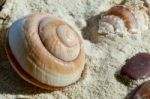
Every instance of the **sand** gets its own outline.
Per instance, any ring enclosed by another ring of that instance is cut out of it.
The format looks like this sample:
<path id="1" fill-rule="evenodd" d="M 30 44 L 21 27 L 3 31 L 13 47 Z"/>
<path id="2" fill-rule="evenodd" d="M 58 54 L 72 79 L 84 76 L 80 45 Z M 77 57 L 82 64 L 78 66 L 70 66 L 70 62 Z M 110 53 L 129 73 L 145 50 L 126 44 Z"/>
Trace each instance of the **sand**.
<path id="1" fill-rule="evenodd" d="M 149 44 L 150 40 L 150 29 L 138 34 L 114 35 L 109 35 L 105 37 L 102 37 L 101 41 L 97 43 L 93 43 L 91 39 L 89 39 L 88 27 L 90 24 L 95 25 L 95 18 L 102 12 L 117 4 L 136 4 L 137 6 L 143 4 L 150 10 L 150 4 L 149 0 L 125 0 L 127 1 L 119 0 L 7 0 L 0 13 L 0 57 L 0 99 L 24 98 L 41 99 L 123 99 L 127 97 L 135 88 L 143 82 L 148 80 L 150 78 L 134 81 L 125 79 L 119 76 L 118 74 L 121 68 L 125 64 L 125 60 L 140 52 L 146 52 L 150 53 L 150 48 Z M 46 12 L 58 17 L 64 20 L 74 27 L 77 31 L 83 35 L 84 40 L 86 59 L 85 69 L 81 78 L 78 82 L 70 86 L 66 87 L 61 90 L 55 90 L 49 91 L 38 88 L 26 82 L 20 78 L 12 68 L 7 58 L 4 47 L 5 39 L 4 39 L 6 35 L 9 28 L 14 21 L 26 15 L 30 14 L 35 12 Z"/>

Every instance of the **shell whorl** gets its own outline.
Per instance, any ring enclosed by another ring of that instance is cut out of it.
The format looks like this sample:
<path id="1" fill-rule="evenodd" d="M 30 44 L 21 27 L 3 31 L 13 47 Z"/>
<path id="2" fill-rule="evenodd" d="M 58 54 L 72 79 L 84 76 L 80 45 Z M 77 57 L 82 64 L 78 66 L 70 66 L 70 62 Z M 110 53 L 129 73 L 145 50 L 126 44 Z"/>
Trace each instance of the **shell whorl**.
<path id="1" fill-rule="evenodd" d="M 80 42 L 78 38 L 78 36 L 71 27 L 70 27 L 63 22 L 62 21 L 52 20 L 51 19 L 47 17 L 47 18 L 42 19 L 39 24 L 39 34 L 42 41 L 47 50 L 56 57 L 64 61 L 71 61 L 75 59 L 78 55 L 80 50 Z"/>
<path id="2" fill-rule="evenodd" d="M 145 30 L 148 29 L 148 19 L 149 21 L 146 11 L 144 9 L 140 9 L 128 6 L 122 5 L 118 5 L 116 6 L 115 6 L 111 8 L 102 15 L 100 20 L 99 23 L 99 29 L 98 33 L 100 34 L 107 33 L 105 34 L 110 33 L 123 32 L 127 32 L 126 31 L 133 33 L 137 33 Z M 108 26 L 107 28 L 108 24 L 110 24 L 109 27 L 111 27 L 109 30 Z"/>
<path id="3" fill-rule="evenodd" d="M 11 62 L 13 67 L 17 72 L 23 78 L 27 81 L 42 88 L 47 89 L 52 88 L 49 86 L 61 87 L 66 86 L 73 83 L 78 80 L 81 76 L 82 72 L 84 68 L 85 59 L 84 58 L 84 53 L 83 42 L 82 38 L 72 27 L 62 20 L 51 15 L 44 13 L 36 13 L 31 15 L 30 15 L 19 20 L 15 22 L 14 23 L 11 27 L 8 34 L 8 42 L 10 47 L 11 48 L 6 51 L 12 50 L 11 51 L 21 68 L 31 76 L 38 81 L 38 83 L 34 82 L 31 81 L 30 78 L 25 78 L 25 76 L 15 67 L 18 67 L 13 64 L 11 57 L 9 58 Z M 39 84 L 40 81 L 43 84 Z"/>

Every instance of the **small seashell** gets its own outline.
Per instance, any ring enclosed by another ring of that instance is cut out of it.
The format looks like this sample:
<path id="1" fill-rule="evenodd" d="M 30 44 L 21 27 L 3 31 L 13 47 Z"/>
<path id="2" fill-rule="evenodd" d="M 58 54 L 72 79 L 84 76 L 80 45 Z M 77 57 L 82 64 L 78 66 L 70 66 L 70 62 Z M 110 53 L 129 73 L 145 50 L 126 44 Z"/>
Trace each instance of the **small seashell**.
<path id="1" fill-rule="evenodd" d="M 113 32 L 121 32 L 128 31 L 132 33 L 140 32 L 145 30 L 148 29 L 148 16 L 145 10 L 144 11 L 144 7 L 143 9 L 138 9 L 135 7 L 128 6 L 122 5 L 118 5 L 116 6 L 115 6 L 111 8 L 102 15 L 101 17 L 99 28 L 104 27 L 101 24 L 101 23 L 106 22 L 111 25 L 113 26 L 111 27 L 113 27 L 115 31 Z"/>
<path id="2" fill-rule="evenodd" d="M 143 84 L 138 88 L 137 89 L 135 93 L 133 95 L 133 97 L 132 95 L 130 99 L 150 99 L 150 81 L 148 81 Z"/>
<path id="3" fill-rule="evenodd" d="M 122 5 L 118 5 L 111 8 L 107 11 L 102 13 L 101 15 L 96 17 L 96 15 L 94 18 L 89 20 L 89 25 L 87 29 L 89 31 L 85 31 L 88 35 L 89 33 L 89 38 L 92 42 L 96 43 L 101 41 L 102 37 L 103 37 L 109 34 L 113 36 L 115 34 L 117 34 L 121 36 L 131 33 L 140 33 L 148 29 L 149 22 L 149 18 L 147 13 L 147 9 L 143 7 L 139 8 L 135 6 L 136 7 L 132 6 Z M 95 24 L 91 23 L 94 22 Z"/>
<path id="4" fill-rule="evenodd" d="M 47 89 L 51 89 L 51 87 L 63 87 L 71 84 L 78 80 L 81 76 L 84 66 L 85 61 L 84 56 L 83 40 L 82 38 L 72 27 L 62 20 L 51 15 L 44 13 L 37 13 L 30 15 L 19 20 L 15 22 L 14 23 L 10 28 L 9 33 L 8 31 L 7 42 L 6 51 L 8 55 L 9 61 L 11 62 L 12 66 L 15 70 L 22 78 L 30 83 L 42 88 Z"/>
<path id="5" fill-rule="evenodd" d="M 130 78 L 135 79 L 133 80 L 144 78 L 150 77 L 150 54 L 146 53 L 140 53 L 138 54 L 137 54 L 133 57 L 132 58 L 127 60 L 125 65 L 122 67 L 121 74 L 124 75 L 128 76 Z"/>
<path id="6" fill-rule="evenodd" d="M 102 14 L 100 20 L 99 19 L 99 24 L 98 28 L 99 26 L 97 33 L 93 32 L 95 33 L 92 35 L 96 35 L 97 38 L 99 35 L 103 35 L 106 34 L 104 35 L 111 33 L 113 34 L 118 33 L 128 33 L 126 32 L 134 33 L 138 33 L 143 31 L 147 29 L 148 29 L 148 25 L 149 19 L 147 14 L 146 9 L 143 8 L 139 9 L 138 8 L 125 5 L 119 5 L 115 6 L 111 8 L 107 11 Z"/>

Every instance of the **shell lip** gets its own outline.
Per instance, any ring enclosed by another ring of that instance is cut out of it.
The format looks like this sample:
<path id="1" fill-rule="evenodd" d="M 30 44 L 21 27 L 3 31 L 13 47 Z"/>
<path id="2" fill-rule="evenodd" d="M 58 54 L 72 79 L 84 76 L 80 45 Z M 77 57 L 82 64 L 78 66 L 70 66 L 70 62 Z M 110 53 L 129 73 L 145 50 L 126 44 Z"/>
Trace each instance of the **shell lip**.
<path id="1" fill-rule="evenodd" d="M 37 87 L 39 87 L 43 89 L 50 90 L 55 90 L 53 89 L 58 90 L 68 86 L 72 85 L 77 82 L 78 82 L 78 80 L 75 82 L 65 86 L 55 86 L 47 85 L 43 83 L 42 83 L 31 76 L 23 70 L 15 58 L 12 52 L 8 41 L 9 41 L 8 38 L 7 36 L 5 46 L 6 53 L 8 57 L 8 59 L 12 67 L 17 73 L 20 77 L 29 83 L 36 86 Z"/>

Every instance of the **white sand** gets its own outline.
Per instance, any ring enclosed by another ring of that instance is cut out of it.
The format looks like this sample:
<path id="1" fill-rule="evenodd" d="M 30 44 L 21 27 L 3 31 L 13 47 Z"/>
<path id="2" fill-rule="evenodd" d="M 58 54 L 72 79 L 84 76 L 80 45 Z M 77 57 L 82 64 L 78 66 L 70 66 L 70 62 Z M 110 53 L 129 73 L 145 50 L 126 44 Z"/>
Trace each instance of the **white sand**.
<path id="1" fill-rule="evenodd" d="M 89 18 L 92 19 L 101 12 L 105 11 L 111 7 L 122 2 L 122 0 L 8 0 L 0 13 L 0 22 L 1 34 L 0 36 L 1 40 L 0 58 L 1 56 L 0 67 L 0 99 L 24 98 L 47 99 L 124 99 L 133 89 L 144 81 L 148 80 L 147 78 L 146 80 L 132 81 L 127 85 L 123 83 L 124 81 L 120 81 L 116 75 L 122 66 L 125 64 L 125 60 L 131 57 L 135 54 L 139 52 L 150 52 L 150 48 L 149 44 L 150 40 L 150 29 L 140 34 L 132 35 L 134 34 L 121 36 L 117 35 L 110 35 L 102 38 L 101 42 L 96 44 L 88 40 L 89 34 L 84 32 L 87 30 L 82 31 L 82 29 L 88 25 L 87 23 Z M 33 86 L 29 84 L 20 78 L 11 67 L 7 59 L 3 46 L 4 39 L 6 32 L 7 28 L 17 19 L 36 11 L 47 12 L 52 14 L 58 17 L 63 19 L 73 26 L 78 32 L 84 34 L 85 40 L 84 39 L 85 46 L 86 60 L 85 71 L 83 72 L 83 76 L 80 81 L 73 85 L 67 87 L 62 90 L 54 91 L 46 91 Z M 133 3 L 138 4 L 141 0 L 129 0 L 128 4 Z M 146 2 L 145 5 L 149 7 L 150 3 L 148 0 L 143 0 Z"/>

